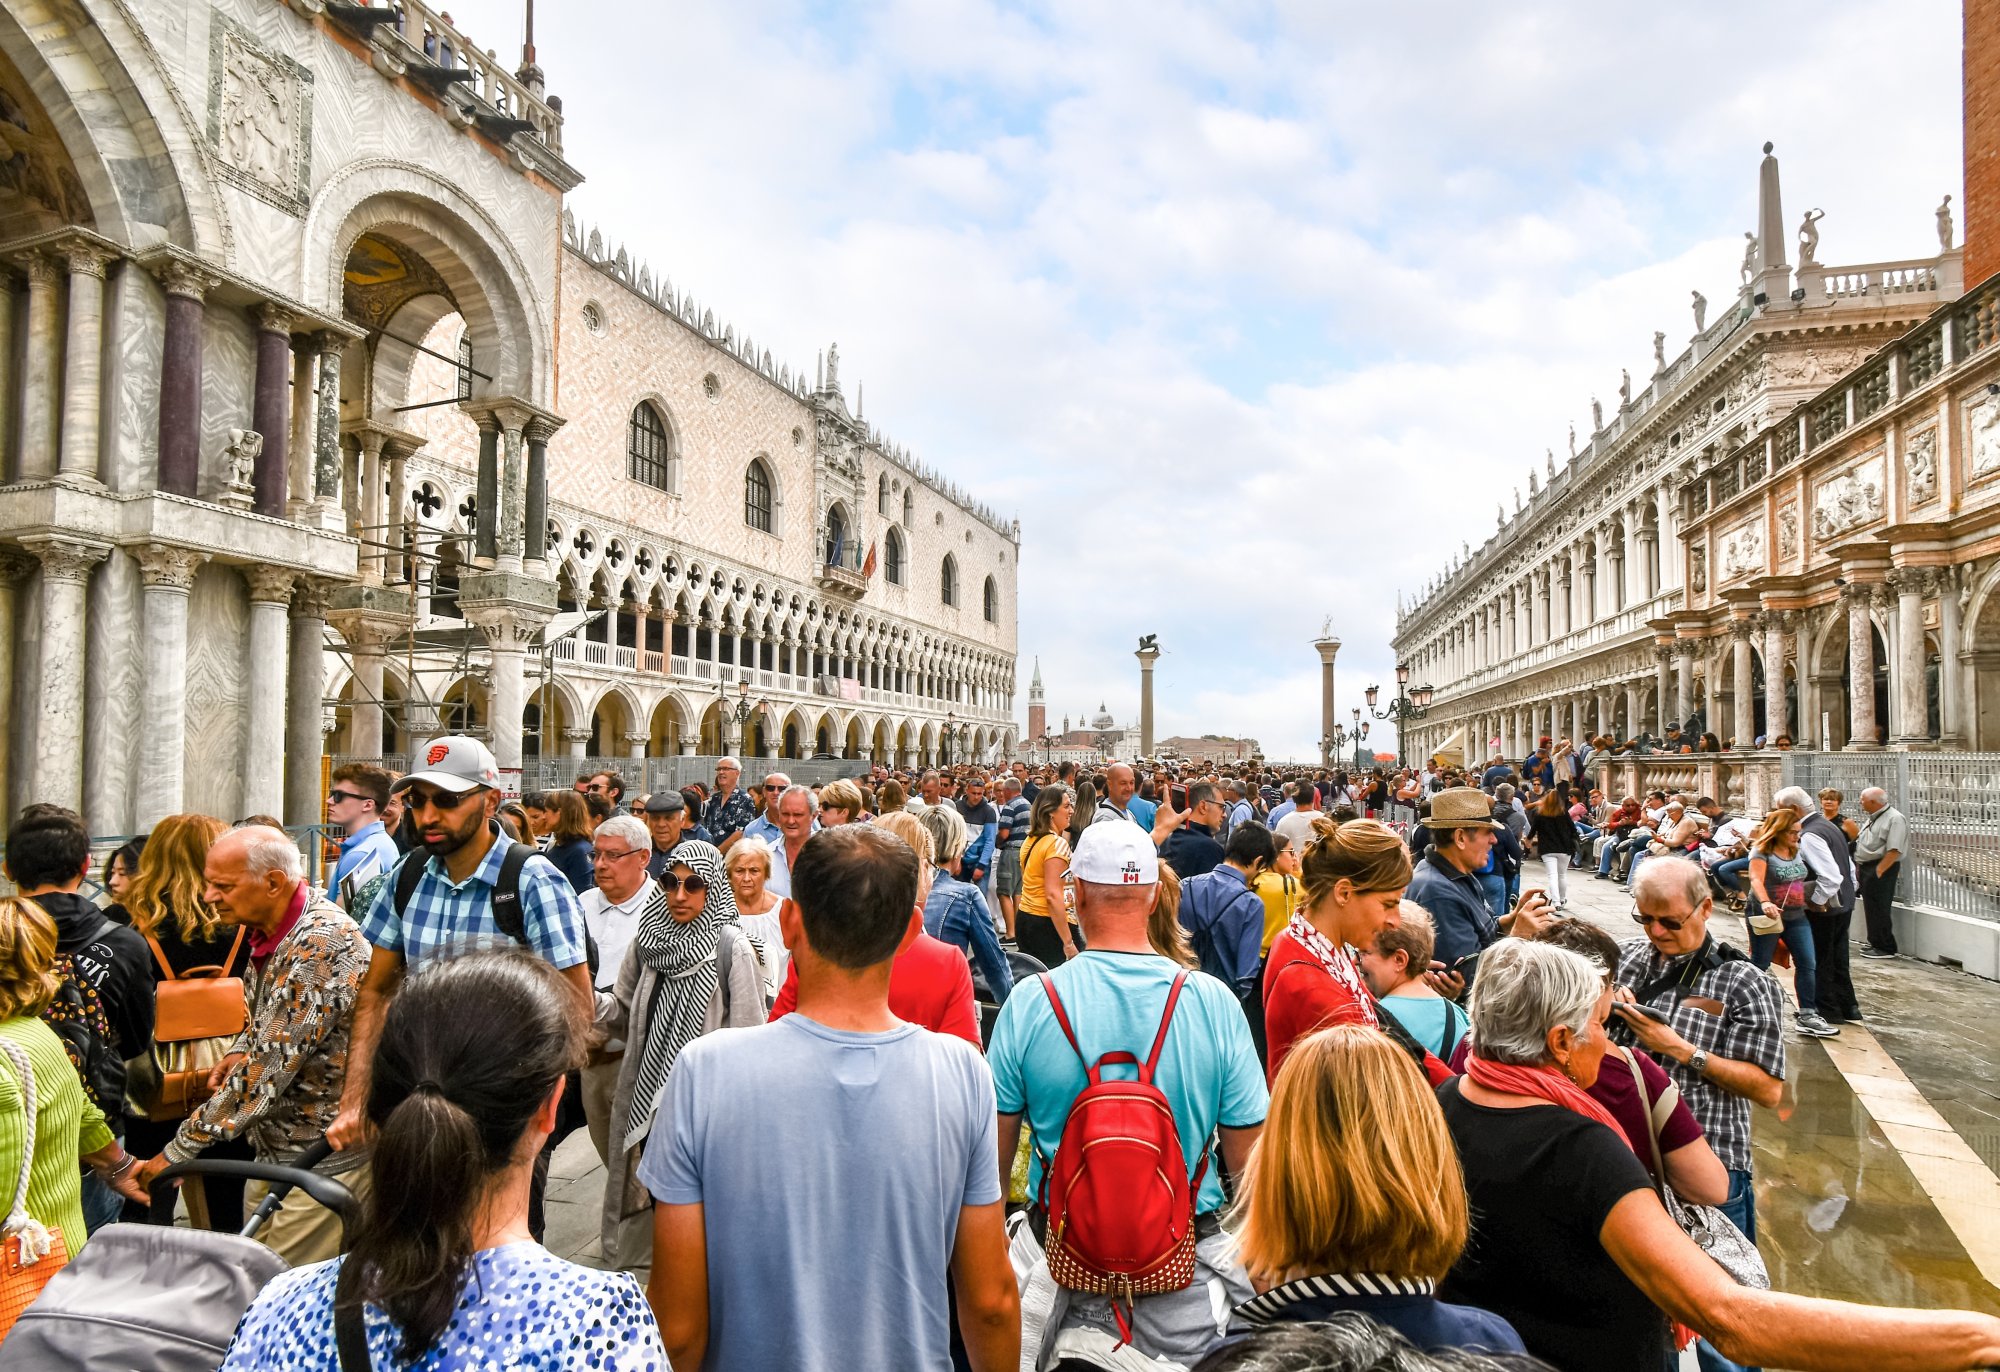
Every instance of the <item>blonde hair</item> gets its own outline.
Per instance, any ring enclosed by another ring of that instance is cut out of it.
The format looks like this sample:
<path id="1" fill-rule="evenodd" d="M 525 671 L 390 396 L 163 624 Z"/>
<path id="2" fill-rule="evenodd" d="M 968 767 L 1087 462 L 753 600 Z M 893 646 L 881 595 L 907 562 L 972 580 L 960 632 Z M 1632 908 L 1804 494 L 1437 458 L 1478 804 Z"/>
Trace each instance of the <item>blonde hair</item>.
<path id="1" fill-rule="evenodd" d="M 1147 923 L 1148 942 L 1156 953 L 1186 968 L 1198 968 L 1199 962 L 1186 932 L 1178 918 L 1182 884 L 1178 875 L 1168 863 L 1162 860 L 1158 863 L 1158 879 L 1154 906 Z"/>
<path id="2" fill-rule="evenodd" d="M 878 817 L 875 823 L 904 841 L 915 851 L 919 861 L 919 873 L 925 875 L 934 861 L 934 845 L 930 834 L 916 815 L 904 810 L 896 810 Z"/>
<path id="3" fill-rule="evenodd" d="M 854 781 L 842 777 L 822 787 L 819 796 L 820 809 L 835 808 L 847 812 L 851 821 L 858 819 L 866 808 L 862 791 Z"/>
<path id="4" fill-rule="evenodd" d="M 1420 978 L 1428 971 L 1435 948 L 1435 928 L 1429 912 L 1419 903 L 1406 899 L 1400 902 L 1398 920 L 1383 927 L 1377 935 L 1374 950 L 1380 957 L 1390 957 L 1400 952 L 1406 956 L 1404 976 L 1411 979 Z"/>
<path id="5" fill-rule="evenodd" d="M 22 897 L 0 897 L 0 1021 L 35 1016 L 51 1002 L 60 984 L 52 971 L 58 932 L 52 919 L 37 902 Z"/>
<path id="6" fill-rule="evenodd" d="M 1404 841 L 1377 820 L 1352 820 L 1340 824 L 1324 817 L 1313 820 L 1314 835 L 1303 852 L 1300 875 L 1308 906 L 1318 904 L 1341 879 L 1350 880 L 1357 892 L 1368 893 L 1405 889 L 1410 883 L 1413 868 Z"/>
<path id="7" fill-rule="evenodd" d="M 1250 1274 L 1274 1282 L 1293 1274 L 1368 1273 L 1400 1277 L 1442 1279 L 1466 1245 L 1468 1208 L 1461 1166 L 1440 1107 L 1422 1073 L 1400 1047 L 1374 1027 L 1343 1025 L 1321 1030 L 1295 1043 L 1272 1087 L 1267 1123 L 1246 1170 L 1237 1207 L 1237 1254 Z"/>
<path id="8" fill-rule="evenodd" d="M 1799 813 L 1788 806 L 1776 806 L 1764 817 L 1751 837 L 1752 848 L 1768 853 L 1786 840 L 1803 823 Z"/>
<path id="9" fill-rule="evenodd" d="M 191 944 L 213 940 L 222 925 L 221 914 L 205 901 L 205 863 L 209 848 L 227 829 L 221 820 L 204 814 L 185 813 L 166 816 L 153 827 L 123 900 L 133 926 L 141 935 L 152 937 L 170 915 L 181 941 Z"/>

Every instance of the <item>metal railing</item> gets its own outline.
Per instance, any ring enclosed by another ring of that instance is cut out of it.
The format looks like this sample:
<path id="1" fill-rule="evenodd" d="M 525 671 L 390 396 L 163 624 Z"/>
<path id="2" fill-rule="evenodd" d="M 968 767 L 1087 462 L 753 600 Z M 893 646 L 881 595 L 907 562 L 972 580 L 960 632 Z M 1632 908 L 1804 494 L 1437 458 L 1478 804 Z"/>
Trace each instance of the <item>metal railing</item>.
<path id="1" fill-rule="evenodd" d="M 1911 852 L 1905 855 L 1909 875 L 1899 886 L 1900 902 L 2000 923 L 2000 754 L 1951 751 L 1871 752 L 1794 752 L 1784 755 L 1783 781 L 1815 793 L 1829 785 L 1844 791 L 1846 812 L 1859 819 L 1858 796 L 1866 787 L 1881 787 L 1909 822 Z"/>
<path id="2" fill-rule="evenodd" d="M 317 889 L 324 889 L 333 862 L 337 860 L 339 844 L 344 835 L 343 831 L 323 824 L 287 826 L 286 831 L 298 842 L 305 864 L 307 885 Z M 114 903 L 101 879 L 108 857 L 136 836 L 117 835 L 93 835 L 90 841 L 91 867 L 78 892 L 102 907 Z M 0 872 L 0 894 L 11 895 L 16 892 L 13 883 Z M 0 843 L 0 859 L 4 859 L 5 846 Z"/>

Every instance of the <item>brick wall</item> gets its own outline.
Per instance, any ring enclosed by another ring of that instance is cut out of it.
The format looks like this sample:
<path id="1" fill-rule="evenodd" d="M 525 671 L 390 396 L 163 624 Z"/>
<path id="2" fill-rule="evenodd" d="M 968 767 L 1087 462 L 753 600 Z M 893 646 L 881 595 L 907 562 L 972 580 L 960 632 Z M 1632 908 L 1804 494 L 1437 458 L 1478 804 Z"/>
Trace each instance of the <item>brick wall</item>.
<path id="1" fill-rule="evenodd" d="M 1968 290 L 2000 269 L 2000 0 L 1965 0 L 1963 11 L 1964 35 L 1964 200 L 1962 220 L 1965 250 L 1964 279 Z"/>

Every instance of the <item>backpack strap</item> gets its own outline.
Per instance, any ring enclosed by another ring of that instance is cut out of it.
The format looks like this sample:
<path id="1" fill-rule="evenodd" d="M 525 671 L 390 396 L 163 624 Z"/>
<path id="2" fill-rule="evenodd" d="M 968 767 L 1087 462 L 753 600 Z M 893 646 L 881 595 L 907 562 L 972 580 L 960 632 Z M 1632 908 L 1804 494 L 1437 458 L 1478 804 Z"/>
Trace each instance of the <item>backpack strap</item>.
<path id="1" fill-rule="evenodd" d="M 1178 998 L 1187 979 L 1188 973 L 1183 971 L 1178 973 L 1169 991 L 1159 1028 L 1147 1059 L 1140 1070 L 1139 1080 L 1145 1084 L 1152 1084 L 1155 1072 L 1171 1023 Z"/>
<path id="2" fill-rule="evenodd" d="M 173 981 L 178 979 L 157 938 L 151 933 L 143 935 L 161 969 L 165 980 Z M 241 935 L 239 925 L 239 940 Z"/>
<path id="3" fill-rule="evenodd" d="M 520 878 L 527 859 L 535 855 L 535 850 L 527 845 L 510 840 L 496 880 L 492 898 L 492 909 L 495 922 L 502 932 L 515 941 L 526 945 L 525 922 L 520 903 Z"/>
<path id="4" fill-rule="evenodd" d="M 1052 979 L 1052 975 L 1045 973 L 1036 978 L 1043 987 L 1059 1027 L 1085 1069 L 1088 1080 L 1094 1085 L 1099 1079 L 1098 1071 L 1084 1056 Z M 1135 1064 L 1137 1059 L 1127 1055 Z"/>
<path id="5" fill-rule="evenodd" d="M 429 856 L 425 850 L 417 848 L 400 859 L 394 873 L 393 910 L 400 921 L 405 915 L 409 904 L 427 869 Z"/>

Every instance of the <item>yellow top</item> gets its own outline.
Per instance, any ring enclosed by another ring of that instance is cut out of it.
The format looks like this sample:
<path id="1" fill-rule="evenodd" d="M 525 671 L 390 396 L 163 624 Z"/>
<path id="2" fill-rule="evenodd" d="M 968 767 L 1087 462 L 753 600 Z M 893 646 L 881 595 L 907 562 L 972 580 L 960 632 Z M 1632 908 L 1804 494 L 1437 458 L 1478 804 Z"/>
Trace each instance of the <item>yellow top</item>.
<path id="1" fill-rule="evenodd" d="M 1067 866 L 1071 852 L 1066 836 L 1058 833 L 1033 836 L 1025 842 L 1021 856 L 1021 889 L 1017 904 L 1020 910 L 1047 918 L 1055 918 L 1049 892 L 1045 889 L 1044 868 L 1049 859 L 1060 858 Z M 1059 890 L 1054 897 L 1055 903 L 1061 904 L 1061 894 Z"/>
<path id="2" fill-rule="evenodd" d="M 1254 880 L 1253 889 L 1263 902 L 1265 910 L 1262 950 L 1267 956 L 1275 938 L 1282 932 L 1304 900 L 1303 884 L 1298 877 L 1274 871 L 1265 871 Z"/>

